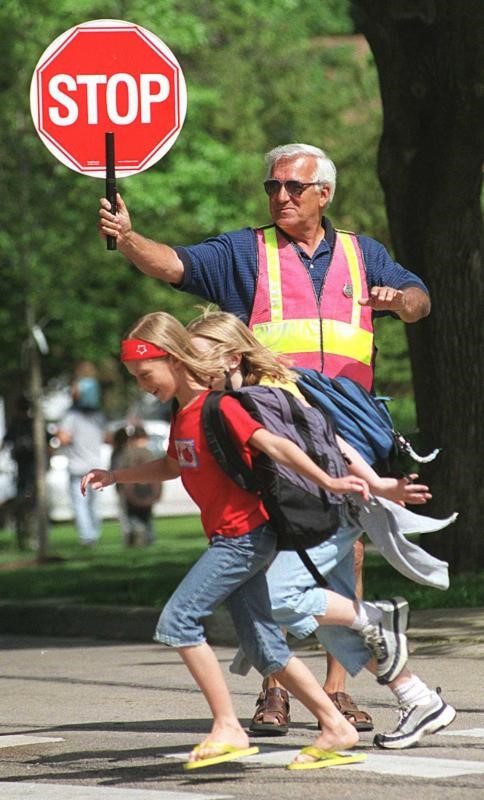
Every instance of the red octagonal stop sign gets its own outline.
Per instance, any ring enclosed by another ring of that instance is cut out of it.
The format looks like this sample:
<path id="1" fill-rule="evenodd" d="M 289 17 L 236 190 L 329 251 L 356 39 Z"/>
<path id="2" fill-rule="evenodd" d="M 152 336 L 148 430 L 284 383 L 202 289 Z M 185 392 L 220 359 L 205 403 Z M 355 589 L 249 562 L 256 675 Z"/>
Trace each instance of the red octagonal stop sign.
<path id="1" fill-rule="evenodd" d="M 172 145 L 182 128 L 186 111 L 186 88 L 182 71 L 174 55 L 158 37 L 140 26 L 118 20 L 97 20 L 81 24 L 63 33 L 46 50 L 36 66 L 31 83 L 31 111 L 35 127 L 45 145 L 65 165 L 84 174 L 105 178 L 105 132 L 113 132 L 115 136 L 115 166 L 117 175 L 123 177 L 145 170 L 161 158 Z"/>

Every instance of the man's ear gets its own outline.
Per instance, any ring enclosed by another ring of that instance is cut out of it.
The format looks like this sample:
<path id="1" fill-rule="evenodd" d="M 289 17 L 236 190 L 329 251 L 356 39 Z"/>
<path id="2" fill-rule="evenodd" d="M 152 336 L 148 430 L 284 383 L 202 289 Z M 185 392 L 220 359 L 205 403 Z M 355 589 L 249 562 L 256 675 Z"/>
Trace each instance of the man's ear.
<path id="1" fill-rule="evenodd" d="M 328 206 L 330 202 L 330 198 L 331 190 L 329 185 L 322 185 L 320 192 L 320 199 L 319 204 L 322 211 Z"/>

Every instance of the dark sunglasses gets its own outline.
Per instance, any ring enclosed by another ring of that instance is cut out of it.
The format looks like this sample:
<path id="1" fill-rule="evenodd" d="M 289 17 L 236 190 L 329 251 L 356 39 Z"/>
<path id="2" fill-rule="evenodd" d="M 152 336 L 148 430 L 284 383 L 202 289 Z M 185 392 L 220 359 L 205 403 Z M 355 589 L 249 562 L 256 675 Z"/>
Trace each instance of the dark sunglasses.
<path id="1" fill-rule="evenodd" d="M 320 181 L 314 182 L 306 182 L 306 183 L 294 180 L 281 181 L 277 179 L 269 179 L 264 182 L 264 188 L 267 195 L 272 196 L 278 194 L 283 186 L 290 196 L 301 196 L 307 187 L 316 185 L 320 185 Z"/>

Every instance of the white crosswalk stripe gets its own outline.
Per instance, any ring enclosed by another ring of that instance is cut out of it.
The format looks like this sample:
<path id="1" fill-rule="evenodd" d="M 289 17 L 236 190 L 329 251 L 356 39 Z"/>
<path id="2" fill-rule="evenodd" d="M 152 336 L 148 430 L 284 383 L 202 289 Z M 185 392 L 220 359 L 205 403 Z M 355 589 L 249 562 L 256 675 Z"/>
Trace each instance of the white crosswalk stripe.
<path id="1" fill-rule="evenodd" d="M 5 748 L 31 745 L 38 744 L 61 742 L 65 740 L 63 738 L 55 737 L 43 737 L 32 735 L 22 735 L 0 735 L 0 748 Z"/>
<path id="2" fill-rule="evenodd" d="M 466 738 L 482 738 L 484 742 L 484 728 L 476 728 L 470 729 L 457 730 L 456 729 L 439 731 L 437 735 L 444 736 L 452 736 Z"/>
<path id="3" fill-rule="evenodd" d="M 484 775 L 484 762 L 480 762 L 468 760 L 460 760 L 399 755 L 394 755 L 387 752 L 383 754 L 369 754 L 367 760 L 362 764 L 354 766 L 361 772 L 370 772 L 384 775 L 403 776 L 407 777 L 411 774 L 413 778 L 430 779 L 442 779 L 463 775 L 480 774 Z"/>
<path id="4" fill-rule="evenodd" d="M 484 762 L 465 759 L 453 759 L 408 755 L 403 752 L 396 754 L 392 752 L 374 750 L 372 745 L 365 746 L 361 744 L 352 753 L 367 751 L 367 758 L 365 762 L 358 764 L 341 765 L 330 769 L 347 770 L 385 775 L 406 776 L 410 774 L 415 778 L 430 779 L 439 779 L 463 775 L 480 774 L 484 775 Z M 272 767 L 282 767 L 290 763 L 298 755 L 299 749 L 279 750 L 261 745 L 259 753 L 242 760 L 247 769 L 252 765 Z M 469 729 L 452 732 L 454 736 L 484 738 L 484 729 Z M 185 761 L 188 756 L 188 752 L 173 754 L 160 754 L 165 758 L 175 758 Z"/>
<path id="5" fill-rule="evenodd" d="M 429 779 L 443 779 L 463 775 L 484 774 L 484 762 L 465 759 L 451 759 L 413 755 L 407 755 L 403 752 L 398 753 L 374 750 L 371 745 L 360 744 L 357 750 L 351 752 L 367 752 L 367 760 L 360 764 L 337 766 L 338 770 L 348 769 L 354 771 L 384 775 L 405 776 L 411 774 L 414 778 Z M 47 790 L 47 784 L 16 784 L 0 782 L 0 797 L 4 800 L 65 800 L 65 786 L 53 785 Z M 293 760 L 300 750 L 290 749 L 279 750 L 269 746 L 260 745 L 260 753 L 242 760 L 246 768 L 253 766 L 284 767 Z M 158 791 L 126 790 L 130 792 L 129 800 L 189 800 L 196 797 L 200 800 L 224 800 L 232 795 L 216 795 Z M 85 786 L 69 786 L 69 800 L 108 800 L 115 795 L 118 800 L 123 800 L 125 790 L 118 788 L 111 790 L 107 787 Z M 0 748 L 29 746 L 40 744 L 63 742 L 64 738 L 30 735 L 0 735 Z M 484 727 L 458 730 L 442 731 L 438 735 L 465 738 L 484 739 Z M 188 757 L 187 753 L 160 753 L 162 758 L 186 761 Z"/>
<path id="6" fill-rule="evenodd" d="M 0 797 L 4 800 L 231 800 L 233 796 L 227 794 L 185 791 L 170 791 L 147 789 L 126 789 L 115 787 L 107 787 L 65 784 L 29 783 L 24 782 L 18 783 L 0 782 Z"/>

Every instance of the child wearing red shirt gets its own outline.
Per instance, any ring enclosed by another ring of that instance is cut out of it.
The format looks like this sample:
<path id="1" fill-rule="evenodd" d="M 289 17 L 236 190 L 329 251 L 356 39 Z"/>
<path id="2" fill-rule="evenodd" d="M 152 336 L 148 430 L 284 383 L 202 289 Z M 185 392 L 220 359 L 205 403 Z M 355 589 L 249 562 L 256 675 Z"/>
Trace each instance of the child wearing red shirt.
<path id="1" fill-rule="evenodd" d="M 164 402 L 176 398 L 179 408 L 174 420 L 168 453 L 164 458 L 135 467 L 112 470 L 92 469 L 81 480 L 81 490 L 84 494 L 89 486 L 97 490 L 114 483 L 165 481 L 181 475 L 185 485 L 200 504 L 205 530 L 211 544 L 180 584 L 162 611 L 154 639 L 176 648 L 205 696 L 213 714 L 213 726 L 207 738 L 191 752 L 186 766 L 191 769 L 253 754 L 258 749 L 249 747 L 248 737 L 237 718 L 223 673 L 215 655 L 204 636 L 203 619 L 224 601 L 228 605 L 243 651 L 262 675 L 276 674 L 283 685 L 300 700 L 319 721 L 321 729 L 309 754 L 301 753 L 289 767 L 294 769 L 350 763 L 363 760 L 365 756 L 338 753 L 354 747 L 359 735 L 335 707 L 305 664 L 291 653 L 283 635 L 272 617 L 265 572 L 276 552 L 276 537 L 258 497 L 235 487 L 208 452 L 201 429 L 201 408 L 204 395 L 214 376 L 223 375 L 224 368 L 218 358 L 200 357 L 183 325 L 169 315 L 162 312 L 147 315 L 137 322 L 122 345 L 122 359 L 140 387 Z M 343 494 L 356 492 L 368 498 L 366 481 L 351 475 L 333 479 L 313 463 L 296 445 L 263 429 L 232 400 L 223 403 L 223 412 L 237 437 L 247 460 L 260 451 L 308 476 L 326 490 Z"/>

